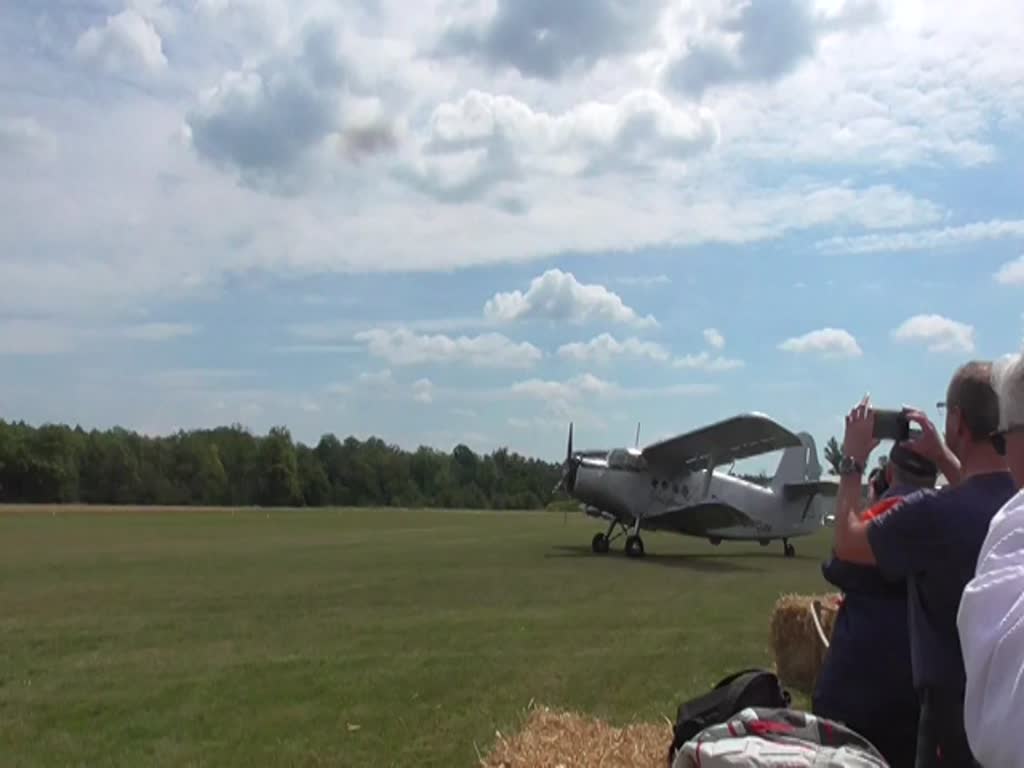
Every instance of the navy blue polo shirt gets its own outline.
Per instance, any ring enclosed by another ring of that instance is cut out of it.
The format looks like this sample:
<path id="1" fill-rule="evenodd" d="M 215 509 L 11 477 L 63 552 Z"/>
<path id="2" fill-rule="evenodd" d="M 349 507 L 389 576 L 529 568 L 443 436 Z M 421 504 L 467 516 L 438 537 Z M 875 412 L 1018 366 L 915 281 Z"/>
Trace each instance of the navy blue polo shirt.
<path id="1" fill-rule="evenodd" d="M 825 658 L 812 699 L 813 713 L 846 723 L 877 739 L 876 730 L 905 730 L 915 739 L 919 704 L 912 680 L 906 579 L 887 581 L 877 566 L 858 564 L 838 559 L 834 555 L 822 565 L 823 577 L 842 592 L 844 597 L 833 628 L 829 651 Z M 911 486 L 892 487 L 882 496 L 882 500 L 905 496 L 918 490 Z"/>
<path id="2" fill-rule="evenodd" d="M 887 513 L 871 521 L 867 530 L 869 542 L 883 576 L 888 580 L 906 579 L 913 679 L 916 688 L 935 687 L 961 693 L 965 687 L 965 672 L 956 620 L 960 601 L 966 585 L 974 575 L 978 556 L 992 518 L 1016 491 L 1010 472 L 995 472 L 970 476 L 957 485 L 934 490 L 921 490 L 907 496 Z"/>

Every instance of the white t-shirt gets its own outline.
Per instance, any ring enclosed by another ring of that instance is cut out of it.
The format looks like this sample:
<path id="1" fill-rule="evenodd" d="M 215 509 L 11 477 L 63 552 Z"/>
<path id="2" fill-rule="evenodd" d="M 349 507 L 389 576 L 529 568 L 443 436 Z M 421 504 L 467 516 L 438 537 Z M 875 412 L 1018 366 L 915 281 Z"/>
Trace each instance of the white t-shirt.
<path id="1" fill-rule="evenodd" d="M 992 520 L 980 553 L 975 576 L 965 589 L 958 612 L 958 628 L 961 641 L 967 681 L 964 717 L 968 740 L 975 757 L 986 768 L 1001 768 L 1024 766 L 1024 489 L 1011 499 Z"/>

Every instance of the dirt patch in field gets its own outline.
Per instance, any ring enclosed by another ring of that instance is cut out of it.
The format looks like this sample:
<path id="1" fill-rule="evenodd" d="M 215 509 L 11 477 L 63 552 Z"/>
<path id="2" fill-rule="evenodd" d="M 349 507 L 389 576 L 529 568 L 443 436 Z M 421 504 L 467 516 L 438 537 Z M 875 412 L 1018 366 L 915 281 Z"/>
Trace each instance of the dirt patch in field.
<path id="1" fill-rule="evenodd" d="M 596 719 L 570 712 L 559 712 L 543 707 L 534 707 L 529 713 L 523 728 L 511 737 L 499 733 L 492 752 L 481 759 L 481 768 L 580 768 L 589 767 L 614 768 L 665 768 L 673 730 L 667 721 L 657 724 L 637 723 L 618 728 Z"/>

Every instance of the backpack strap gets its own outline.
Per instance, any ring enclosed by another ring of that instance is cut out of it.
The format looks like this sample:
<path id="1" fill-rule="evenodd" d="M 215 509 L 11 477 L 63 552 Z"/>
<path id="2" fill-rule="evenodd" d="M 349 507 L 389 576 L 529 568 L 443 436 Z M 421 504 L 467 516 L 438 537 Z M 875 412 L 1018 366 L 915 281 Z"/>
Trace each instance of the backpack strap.
<path id="1" fill-rule="evenodd" d="M 759 668 L 749 668 L 735 673 L 721 680 L 712 690 L 715 690 L 726 687 L 733 684 L 743 677 L 766 672 L 766 670 Z"/>

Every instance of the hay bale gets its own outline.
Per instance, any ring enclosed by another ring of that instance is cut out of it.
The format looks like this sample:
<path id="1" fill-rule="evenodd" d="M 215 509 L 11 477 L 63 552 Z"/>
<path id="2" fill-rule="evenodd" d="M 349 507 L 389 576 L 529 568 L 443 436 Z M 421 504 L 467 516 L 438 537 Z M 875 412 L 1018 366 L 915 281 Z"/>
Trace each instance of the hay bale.
<path id="1" fill-rule="evenodd" d="M 672 729 L 667 721 L 660 724 L 633 724 L 620 728 L 573 712 L 559 712 L 543 707 L 534 707 L 530 713 L 523 728 L 515 735 L 507 737 L 499 733 L 493 751 L 480 761 L 482 768 L 664 768 L 669 746 L 672 741 Z"/>
<path id="2" fill-rule="evenodd" d="M 812 693 L 827 651 L 815 625 L 811 611 L 815 601 L 820 600 L 824 609 L 819 614 L 826 637 L 830 639 L 834 625 L 839 596 L 835 594 L 805 596 L 791 594 L 781 596 L 776 602 L 771 617 L 770 640 L 776 673 L 784 686 L 808 694 Z"/>

